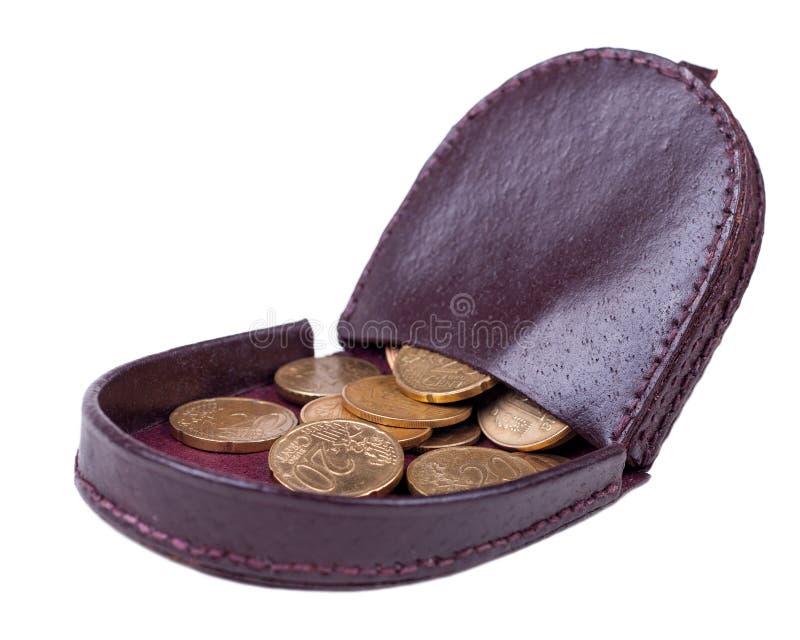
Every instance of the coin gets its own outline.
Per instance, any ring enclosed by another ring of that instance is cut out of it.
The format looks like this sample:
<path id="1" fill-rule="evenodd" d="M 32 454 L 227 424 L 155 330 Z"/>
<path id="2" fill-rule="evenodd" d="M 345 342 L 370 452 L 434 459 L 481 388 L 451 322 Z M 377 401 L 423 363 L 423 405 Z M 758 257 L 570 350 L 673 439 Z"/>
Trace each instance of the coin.
<path id="1" fill-rule="evenodd" d="M 269 466 L 275 478 L 284 486 L 292 490 L 357 497 L 384 495 L 397 485 L 403 474 L 404 459 L 403 450 L 395 439 L 377 427 L 360 421 L 342 420 L 324 420 L 301 425 L 290 431 L 277 441 L 270 450 Z"/>
<path id="2" fill-rule="evenodd" d="M 570 459 L 563 456 L 548 454 L 539 454 L 523 452 L 514 452 L 510 454 L 528 463 L 532 468 L 534 473 L 540 472 L 570 461 Z"/>
<path id="3" fill-rule="evenodd" d="M 483 447 L 453 447 L 426 452 L 411 462 L 406 473 L 409 490 L 412 494 L 426 496 L 437 495 L 481 488 L 515 480 L 530 474 L 532 469 L 526 462 L 515 457 L 509 452 Z"/>
<path id="4" fill-rule="evenodd" d="M 394 369 L 394 365 L 397 355 L 399 351 L 399 348 L 390 346 L 385 346 L 384 352 L 385 358 L 389 367 L 393 371 Z"/>
<path id="5" fill-rule="evenodd" d="M 426 442 L 431 436 L 434 430 L 427 428 L 400 428 L 370 423 L 358 417 L 346 410 L 342 404 L 341 395 L 331 395 L 311 401 L 300 410 L 300 418 L 302 422 L 313 422 L 321 420 L 336 419 L 356 420 L 366 422 L 379 428 L 397 439 L 403 449 L 409 449 Z"/>
<path id="6" fill-rule="evenodd" d="M 468 418 L 472 410 L 471 406 L 462 404 L 446 405 L 435 405 L 418 402 L 404 395 L 397 386 L 394 376 L 386 375 L 366 378 L 348 384 L 342 392 L 343 405 L 346 409 L 360 418 L 384 425 L 400 427 L 428 427 L 432 428 L 448 426 L 464 421 Z"/>
<path id="7" fill-rule="evenodd" d="M 326 396 L 313 400 L 302 407 L 300 411 L 300 419 L 302 423 L 307 423 L 330 419 L 339 419 L 358 420 L 358 418 L 342 407 L 341 394 Z"/>
<path id="8" fill-rule="evenodd" d="M 366 361 L 356 358 L 341 356 L 327 356 L 319 358 L 310 357 L 297 360 L 281 366 L 275 374 L 274 381 L 278 392 L 289 401 L 301 404 L 322 396 L 340 393 L 346 384 L 364 377 L 378 375 L 380 372 L 377 367 Z"/>
<path id="9" fill-rule="evenodd" d="M 370 423 L 379 428 L 393 437 L 397 440 L 403 449 L 412 449 L 425 442 L 433 435 L 434 431 L 430 427 L 422 428 L 404 428 Z M 359 418 L 354 419 L 364 421 Z"/>
<path id="10" fill-rule="evenodd" d="M 399 388 L 404 394 L 418 401 L 433 403 L 449 403 L 472 397 L 495 385 L 496 381 L 492 377 L 477 371 L 467 365 L 445 356 L 417 347 L 403 346 L 398 353 L 392 368 L 395 374 Z"/>
<path id="11" fill-rule="evenodd" d="M 459 446 L 466 446 L 471 445 L 478 441 L 481 435 L 480 425 L 473 419 L 461 424 L 444 428 L 436 429 L 432 436 L 416 448 L 422 452 L 438 449 Z"/>
<path id="12" fill-rule="evenodd" d="M 207 451 L 231 453 L 250 453 L 268 450 L 277 439 L 297 424 L 297 420 L 292 411 L 275 403 L 245 398 L 231 397 L 221 397 L 193 401 L 179 406 L 169 416 L 170 434 L 179 441 L 191 447 Z"/>
<path id="13" fill-rule="evenodd" d="M 572 437 L 573 433 L 569 426 L 544 410 L 526 397 L 512 390 L 507 390 L 478 411 L 478 421 L 483 432 L 491 441 L 502 447 L 526 451 L 545 449 L 558 445 Z"/>

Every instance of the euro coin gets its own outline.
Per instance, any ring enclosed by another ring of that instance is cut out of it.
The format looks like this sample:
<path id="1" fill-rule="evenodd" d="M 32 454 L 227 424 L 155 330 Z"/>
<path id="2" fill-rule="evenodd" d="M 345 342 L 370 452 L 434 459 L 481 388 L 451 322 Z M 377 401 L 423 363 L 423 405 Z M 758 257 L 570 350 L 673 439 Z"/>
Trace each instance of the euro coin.
<path id="1" fill-rule="evenodd" d="M 526 397 L 512 390 L 507 390 L 478 411 L 478 422 L 485 436 L 497 445 L 505 448 L 526 451 L 546 449 L 559 445 L 572 437 L 573 433 L 569 426 L 544 410 Z"/>
<path id="2" fill-rule="evenodd" d="M 250 453 L 268 450 L 275 441 L 298 423 L 293 411 L 274 403 L 245 398 L 231 397 L 220 397 L 193 401 L 179 406 L 169 415 L 170 433 L 175 439 L 191 447 L 207 451 L 229 453 Z"/>
<path id="3" fill-rule="evenodd" d="M 458 361 L 422 348 L 407 346 L 403 346 L 398 353 L 392 367 L 399 387 L 404 394 L 418 401 L 432 403 L 451 403 L 475 396 L 495 385 L 496 381 L 490 376 L 482 373 Z"/>
<path id="4" fill-rule="evenodd" d="M 406 474 L 409 489 L 412 494 L 426 496 L 438 495 L 482 488 L 515 480 L 531 474 L 531 467 L 524 461 L 505 451 L 483 447 L 453 447 L 426 452 L 411 462 Z"/>
<path id="5" fill-rule="evenodd" d="M 460 446 L 467 446 L 475 444 L 479 439 L 481 435 L 481 431 L 479 426 L 475 420 L 471 419 L 464 423 L 458 425 L 436 429 L 431 437 L 417 447 L 420 452 L 424 452 L 439 449 Z"/>
<path id="6" fill-rule="evenodd" d="M 472 410 L 471 406 L 462 404 L 444 405 L 428 404 L 411 399 L 401 392 L 393 375 L 368 377 L 348 384 L 342 392 L 343 406 L 349 411 L 362 419 L 383 425 L 401 427 L 426 427 L 435 428 L 448 426 L 462 422 L 470 416 Z"/>
<path id="7" fill-rule="evenodd" d="M 358 420 L 366 422 L 345 409 L 342 403 L 341 395 L 331 395 L 311 401 L 300 410 L 300 418 L 303 423 L 334 419 Z M 433 430 L 429 428 L 400 428 L 373 424 L 396 439 L 403 449 L 410 449 L 426 442 L 433 435 Z"/>
<path id="8" fill-rule="evenodd" d="M 286 364 L 280 367 L 274 377 L 275 386 L 281 396 L 294 403 L 303 404 L 311 400 L 328 395 L 340 393 L 345 385 L 361 378 L 377 375 L 381 372 L 376 367 L 365 360 L 344 356 L 327 356 L 319 358 L 303 358 Z"/>
<path id="9" fill-rule="evenodd" d="M 269 466 L 276 480 L 291 490 L 322 494 L 358 497 L 385 495 L 395 487 L 403 476 L 404 459 L 403 450 L 395 439 L 377 427 L 361 421 L 341 420 L 324 420 L 301 425 L 288 432 L 272 446 L 269 456 Z"/>

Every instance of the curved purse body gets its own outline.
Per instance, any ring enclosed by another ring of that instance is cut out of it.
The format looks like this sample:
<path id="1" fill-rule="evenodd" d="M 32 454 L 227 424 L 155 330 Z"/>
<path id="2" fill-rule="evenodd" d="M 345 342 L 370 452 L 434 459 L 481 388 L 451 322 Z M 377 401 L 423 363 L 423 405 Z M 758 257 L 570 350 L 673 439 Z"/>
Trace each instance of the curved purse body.
<path id="1" fill-rule="evenodd" d="M 89 504 L 113 526 L 152 549 L 208 572 L 249 582 L 300 587 L 352 588 L 418 580 L 456 571 L 526 545 L 612 502 L 642 480 L 737 307 L 754 267 L 763 227 L 764 195 L 757 163 L 742 128 L 710 86 L 712 71 L 638 52 L 604 49 L 560 56 L 519 74 L 478 104 L 454 128 L 423 169 L 372 256 L 341 319 L 340 340 L 348 348 L 389 341 L 429 347 L 470 364 L 527 395 L 573 427 L 594 449 L 562 466 L 500 486 L 439 497 L 393 496 L 361 500 L 292 493 L 258 475 L 266 459 L 185 451 L 156 428 L 176 405 L 199 397 L 247 392 L 272 399 L 271 376 L 282 363 L 311 354 L 308 325 L 304 322 L 184 347 L 125 365 L 101 377 L 86 393 L 75 483 Z"/>

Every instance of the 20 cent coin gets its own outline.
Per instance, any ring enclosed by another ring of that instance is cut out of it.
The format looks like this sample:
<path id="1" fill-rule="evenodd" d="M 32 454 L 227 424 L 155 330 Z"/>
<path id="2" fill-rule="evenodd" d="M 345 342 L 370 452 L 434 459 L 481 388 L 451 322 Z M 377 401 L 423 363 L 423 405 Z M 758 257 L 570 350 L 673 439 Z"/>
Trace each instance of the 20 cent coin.
<path id="1" fill-rule="evenodd" d="M 403 451 L 398 442 L 379 428 L 360 421 L 342 420 L 324 420 L 301 425 L 286 434 L 275 443 L 270 451 L 269 466 L 275 478 L 284 486 L 292 490 L 355 497 L 384 495 L 397 485 L 403 474 Z"/>
<path id="2" fill-rule="evenodd" d="M 406 473 L 409 490 L 416 495 L 430 496 L 482 488 L 515 480 L 530 474 L 532 470 L 527 463 L 504 451 L 483 447 L 455 447 L 431 451 L 423 454 L 410 463 Z"/>

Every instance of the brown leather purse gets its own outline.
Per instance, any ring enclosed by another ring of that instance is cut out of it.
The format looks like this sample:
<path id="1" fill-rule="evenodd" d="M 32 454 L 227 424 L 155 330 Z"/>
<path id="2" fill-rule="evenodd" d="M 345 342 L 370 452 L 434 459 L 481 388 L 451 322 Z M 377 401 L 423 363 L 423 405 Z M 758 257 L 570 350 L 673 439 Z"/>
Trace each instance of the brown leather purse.
<path id="1" fill-rule="evenodd" d="M 102 376 L 87 390 L 75 474 L 78 489 L 92 508 L 115 528 L 159 553 L 213 574 L 259 584 L 335 588 L 372 586 L 419 580 L 458 571 L 531 543 L 611 503 L 642 481 L 737 307 L 755 265 L 763 229 L 764 193 L 757 162 L 740 124 L 710 86 L 715 72 L 638 52 L 606 49 L 563 55 L 520 73 L 471 109 L 433 154 L 385 231 L 342 316 L 338 333 L 345 348 L 386 368 L 380 344 L 407 342 L 435 349 L 490 374 L 529 397 L 572 426 L 580 437 L 569 463 L 510 483 L 446 496 L 351 499 L 289 492 L 270 479 L 265 454 L 216 455 L 188 448 L 169 437 L 165 418 L 175 406 L 198 397 L 238 394 L 278 401 L 271 378 L 281 363 L 312 354 L 309 324 L 302 322 L 183 347 L 126 364 Z M 445 340 L 433 328 L 450 327 Z"/>

